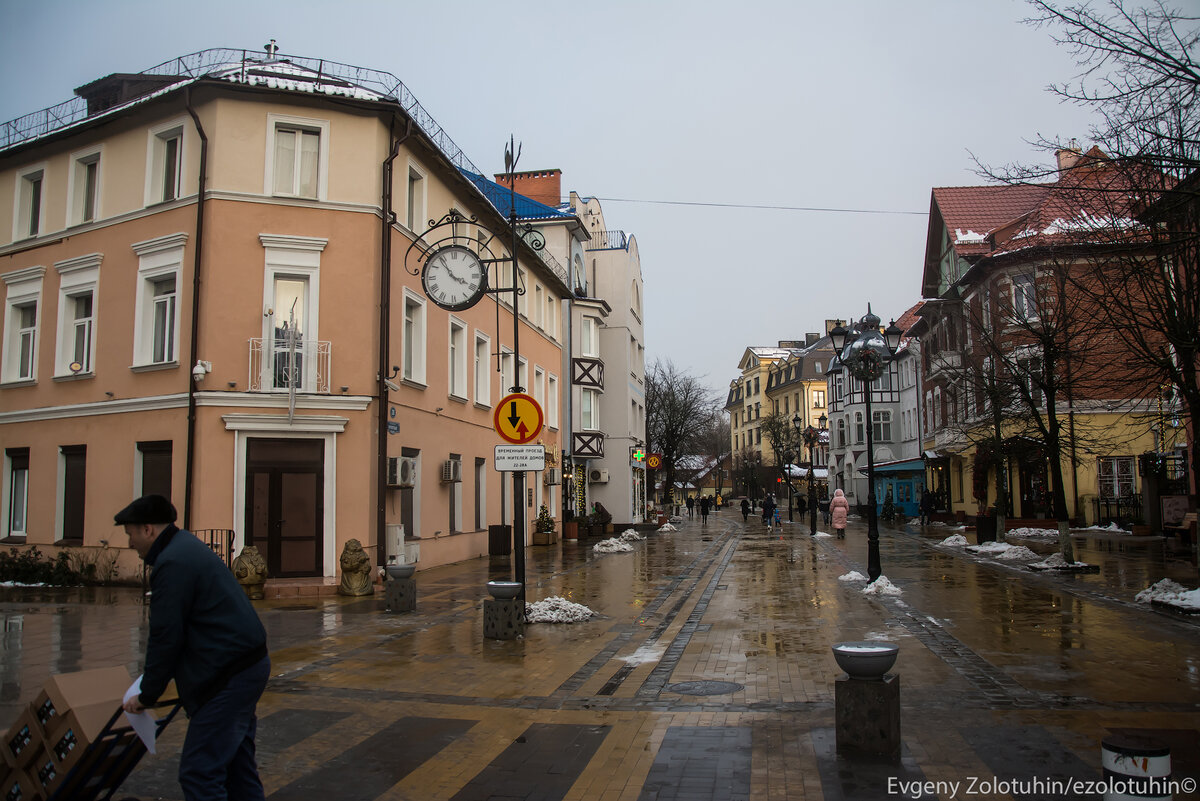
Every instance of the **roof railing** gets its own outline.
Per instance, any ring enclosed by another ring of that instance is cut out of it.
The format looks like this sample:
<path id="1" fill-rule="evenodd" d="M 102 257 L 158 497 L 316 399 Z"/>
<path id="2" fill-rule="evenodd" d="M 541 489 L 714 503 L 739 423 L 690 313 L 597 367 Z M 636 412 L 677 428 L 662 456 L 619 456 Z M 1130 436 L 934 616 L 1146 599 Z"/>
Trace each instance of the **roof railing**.
<path id="1" fill-rule="evenodd" d="M 403 109 L 456 167 L 481 174 L 444 130 L 421 105 L 406 86 L 392 74 L 333 61 L 277 53 L 270 57 L 254 51 L 214 48 L 171 59 L 137 74 L 144 75 L 164 75 L 179 76 L 182 82 L 219 74 L 221 78 L 242 83 L 250 82 L 250 70 L 275 65 L 290 65 L 306 70 L 304 74 L 288 75 L 291 79 L 313 85 L 314 91 L 332 88 L 358 87 L 399 104 Z M 88 118 L 87 103 L 81 96 L 0 124 L 0 151 L 71 126 Z M 143 99 L 136 98 L 92 116 L 108 114 Z"/>

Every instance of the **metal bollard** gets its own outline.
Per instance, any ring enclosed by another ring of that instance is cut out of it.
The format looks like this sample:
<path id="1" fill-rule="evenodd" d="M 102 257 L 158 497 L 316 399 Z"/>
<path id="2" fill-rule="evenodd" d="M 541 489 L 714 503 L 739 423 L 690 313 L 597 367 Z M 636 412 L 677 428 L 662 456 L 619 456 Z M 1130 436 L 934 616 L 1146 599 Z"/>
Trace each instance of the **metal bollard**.
<path id="1" fill-rule="evenodd" d="M 1117 734 L 1102 740 L 1102 766 L 1107 787 L 1103 801 L 1171 801 L 1172 795 L 1169 789 L 1171 774 L 1170 749 L 1159 741 L 1135 735 Z"/>

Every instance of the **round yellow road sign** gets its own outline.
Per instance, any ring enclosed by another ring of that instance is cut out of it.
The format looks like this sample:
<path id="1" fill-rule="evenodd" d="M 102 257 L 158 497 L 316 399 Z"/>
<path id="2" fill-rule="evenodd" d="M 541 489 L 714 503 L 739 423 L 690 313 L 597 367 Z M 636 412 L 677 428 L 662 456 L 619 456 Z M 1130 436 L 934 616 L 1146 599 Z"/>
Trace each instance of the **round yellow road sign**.
<path id="1" fill-rule="evenodd" d="M 647 459 L 647 466 L 652 469 L 656 469 L 660 467 L 662 463 L 661 457 L 656 454 L 651 454 Z"/>
<path id="2" fill-rule="evenodd" d="M 524 393 L 513 393 L 504 397 L 496 407 L 493 417 L 494 430 L 506 441 L 515 444 L 526 444 L 536 438 L 543 428 L 544 421 L 543 410 L 534 398 Z"/>

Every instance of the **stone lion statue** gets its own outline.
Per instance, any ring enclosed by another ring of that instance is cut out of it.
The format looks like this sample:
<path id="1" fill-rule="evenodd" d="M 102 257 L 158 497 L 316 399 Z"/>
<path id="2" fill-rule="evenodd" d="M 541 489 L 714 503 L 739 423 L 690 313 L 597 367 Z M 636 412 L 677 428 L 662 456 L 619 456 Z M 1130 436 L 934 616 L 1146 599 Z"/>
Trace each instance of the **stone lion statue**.
<path id="1" fill-rule="evenodd" d="M 249 598 L 253 600 L 264 599 L 264 584 L 269 572 L 265 560 L 258 550 L 256 546 L 246 546 L 238 556 L 233 560 L 232 569 L 235 577 Z"/>
<path id="2" fill-rule="evenodd" d="M 371 578 L 371 570 L 370 559 L 358 539 L 350 539 L 346 544 L 340 559 L 342 575 L 338 590 L 339 594 L 353 596 L 371 595 L 374 591 Z"/>

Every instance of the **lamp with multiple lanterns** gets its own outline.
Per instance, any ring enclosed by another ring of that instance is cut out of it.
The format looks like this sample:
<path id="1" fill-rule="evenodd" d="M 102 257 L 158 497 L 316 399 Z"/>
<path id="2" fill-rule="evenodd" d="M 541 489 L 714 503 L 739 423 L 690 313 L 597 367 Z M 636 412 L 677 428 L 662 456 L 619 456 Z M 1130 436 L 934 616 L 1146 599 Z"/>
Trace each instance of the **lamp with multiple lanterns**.
<path id="1" fill-rule="evenodd" d="M 903 333 L 893 320 L 881 334 L 879 317 L 873 314 L 868 303 L 868 313 L 857 322 L 844 327 L 839 323 L 830 333 L 831 341 L 840 361 L 863 386 L 866 406 L 866 427 L 868 499 L 868 573 L 870 581 L 875 581 L 882 574 L 879 551 L 879 541 L 874 474 L 872 395 L 872 384 L 881 377 L 898 350 Z"/>
<path id="2" fill-rule="evenodd" d="M 823 413 L 818 419 L 819 428 L 809 425 L 803 428 L 804 422 L 797 413 L 792 420 L 794 427 L 809 451 L 808 496 L 808 501 L 810 520 L 810 534 L 814 537 L 817 533 L 817 504 L 814 469 L 815 462 L 814 451 L 822 433 L 826 431 L 828 417 Z"/>

